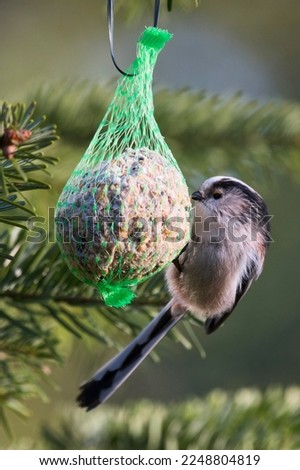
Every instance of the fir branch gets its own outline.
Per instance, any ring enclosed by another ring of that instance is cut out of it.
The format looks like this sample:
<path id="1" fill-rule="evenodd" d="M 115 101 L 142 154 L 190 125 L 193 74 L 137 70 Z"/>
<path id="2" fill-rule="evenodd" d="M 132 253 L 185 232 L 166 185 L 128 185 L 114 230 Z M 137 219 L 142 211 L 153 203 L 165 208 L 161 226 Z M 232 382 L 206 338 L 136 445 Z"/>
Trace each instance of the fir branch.
<path id="1" fill-rule="evenodd" d="M 298 449 L 300 445 L 300 387 L 291 387 L 286 389 L 270 387 L 264 392 L 254 389 L 242 389 L 235 392 L 214 391 L 202 399 L 197 398 L 185 402 L 167 405 L 146 401 L 128 404 L 124 407 L 107 407 L 82 419 L 82 413 L 74 409 L 68 409 L 62 418 L 59 412 L 60 421 L 55 427 L 45 426 L 43 431 L 44 447 L 57 450 L 87 449 L 131 449 L 164 450 L 179 449 L 214 449 L 218 450 L 243 449 Z"/>
<path id="2" fill-rule="evenodd" d="M 246 178 L 249 182 L 268 179 L 271 175 L 284 172 L 300 182 L 300 105 L 296 103 L 277 101 L 266 103 L 246 100 L 240 93 L 228 98 L 209 94 L 204 91 L 196 92 L 186 90 L 160 90 L 155 95 L 155 115 L 161 130 L 185 174 L 194 185 L 194 179 L 199 177 L 199 173 L 207 176 L 215 174 L 229 173 Z M 51 120 L 59 123 L 60 132 L 66 140 L 81 146 L 87 146 L 104 114 L 113 94 L 115 84 L 101 85 L 92 85 L 84 82 L 73 85 L 62 84 L 41 88 L 37 93 L 39 104 L 47 113 Z"/>
<path id="3" fill-rule="evenodd" d="M 21 416 L 27 416 L 28 412 L 22 401 L 36 395 L 45 396 L 38 384 L 40 376 L 46 376 L 48 370 L 44 365 L 45 361 L 61 360 L 57 350 L 57 339 L 53 333 L 48 318 L 41 322 L 37 321 L 37 316 L 45 314 L 37 304 L 28 306 L 24 304 L 21 296 L 13 302 L 10 298 L 0 298 L 0 375 L 1 379 L 0 394 L 0 420 L 5 428 L 9 431 L 9 426 L 6 413 L 9 410 Z M 27 107 L 23 104 L 10 105 L 2 102 L 0 113 L 0 222 L 27 230 L 27 220 L 37 213 L 24 193 L 26 191 L 51 188 L 48 184 L 38 179 L 39 171 L 48 174 L 47 167 L 56 163 L 57 159 L 50 156 L 45 156 L 41 150 L 49 146 L 57 139 L 55 126 L 44 126 L 45 117 L 35 118 L 34 113 L 37 104 L 33 103 Z M 17 236 L 12 232 L 0 232 L 1 293 L 12 282 L 20 276 L 18 269 L 18 259 L 24 252 L 24 244 L 21 235 Z M 31 261 L 29 257 L 27 264 Z"/>
<path id="4" fill-rule="evenodd" d="M 49 146 L 58 139 L 55 126 L 50 125 L 44 126 L 45 116 L 38 118 L 34 117 L 36 103 L 32 103 L 27 107 L 23 104 L 8 105 L 7 103 L 2 103 L 0 111 L 0 212 L 6 212 L 0 218 L 0 222 L 21 227 L 27 229 L 26 225 L 19 222 L 26 222 L 30 216 L 35 215 L 35 209 L 22 192 L 40 189 L 49 189 L 50 186 L 36 177 L 36 172 L 43 172 L 48 174 L 47 169 L 48 165 L 54 165 L 57 161 L 56 157 L 49 156 L 45 156 L 41 150 Z"/>

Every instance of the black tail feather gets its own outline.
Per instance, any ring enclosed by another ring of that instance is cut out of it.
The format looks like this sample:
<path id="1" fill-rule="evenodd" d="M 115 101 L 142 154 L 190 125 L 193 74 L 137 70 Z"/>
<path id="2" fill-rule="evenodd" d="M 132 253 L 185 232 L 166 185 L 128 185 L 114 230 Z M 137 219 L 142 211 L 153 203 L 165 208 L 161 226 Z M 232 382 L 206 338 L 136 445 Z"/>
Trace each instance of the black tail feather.
<path id="1" fill-rule="evenodd" d="M 107 400 L 131 374 L 165 335 L 181 318 L 184 313 L 184 311 L 179 315 L 173 316 L 171 311 L 172 301 L 170 301 L 161 311 L 155 319 L 121 352 L 103 367 L 97 371 L 91 379 L 80 387 L 81 391 L 77 399 L 79 406 L 85 408 L 89 411 Z"/>

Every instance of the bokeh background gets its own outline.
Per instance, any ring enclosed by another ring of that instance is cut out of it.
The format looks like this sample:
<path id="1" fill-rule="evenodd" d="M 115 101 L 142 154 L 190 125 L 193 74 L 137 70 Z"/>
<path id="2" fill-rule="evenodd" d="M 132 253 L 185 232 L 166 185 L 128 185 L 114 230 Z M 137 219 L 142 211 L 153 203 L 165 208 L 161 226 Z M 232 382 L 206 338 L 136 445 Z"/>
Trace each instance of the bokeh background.
<path id="1" fill-rule="evenodd" d="M 122 405 L 127 401 L 145 398 L 170 403 L 204 395 L 214 389 L 235 390 L 245 387 L 257 387 L 262 390 L 271 385 L 299 385 L 300 302 L 299 283 L 300 245 L 299 182 L 292 169 L 275 172 L 270 158 L 269 169 L 261 178 L 241 170 L 238 176 L 245 178 L 264 196 L 274 217 L 272 224 L 272 244 L 263 275 L 221 330 L 207 338 L 199 327 L 194 330 L 206 352 L 204 360 L 196 349 L 188 350 L 168 340 L 158 347 L 160 364 L 148 359 L 109 402 Z M 291 101 L 296 104 L 300 97 L 300 4 L 298 0 L 254 0 L 248 3 L 237 0 L 203 0 L 199 8 L 194 8 L 194 1 L 186 1 L 186 9 L 179 8 L 174 0 L 173 12 L 167 14 L 164 0 L 159 25 L 173 32 L 174 38 L 160 56 L 155 72 L 155 85 L 161 89 L 176 90 L 181 88 L 220 94 L 222 99 L 228 99 L 240 90 L 242 101 L 257 100 L 262 103 Z M 1 34 L 0 57 L 0 99 L 12 102 L 33 99 L 49 86 L 58 94 L 79 81 L 81 89 L 96 84 L 115 83 L 118 75 L 110 59 L 107 35 L 104 0 L 80 0 L 0 0 Z M 16 439 L 38 436 L 40 426 L 55 421 L 54 415 L 74 402 L 78 384 L 116 351 L 94 343 L 66 339 L 65 366 L 54 369 L 54 378 L 59 385 L 58 389 L 46 388 L 50 400 L 44 403 L 39 400 L 31 401 L 32 417 L 26 422 L 13 418 Z M 134 58 L 136 41 L 144 27 L 152 23 L 151 2 L 147 0 L 145 8 L 125 8 L 117 12 L 115 37 L 117 62 L 125 69 Z M 48 206 L 54 205 L 62 188 L 88 142 L 78 136 L 73 142 L 63 138 L 54 151 L 62 159 L 53 173 L 52 193 L 36 201 L 41 213 L 46 214 Z M 209 175 L 212 169 L 201 166 L 201 153 L 190 157 L 181 150 L 178 160 L 193 190 L 197 180 Z M 85 114 L 66 115 L 68 129 L 76 127 Z M 10 438 L 0 431 L 0 447 L 10 446 Z M 48 113 L 44 99 L 42 113 Z M 93 112 L 98 108 L 95 101 Z"/>

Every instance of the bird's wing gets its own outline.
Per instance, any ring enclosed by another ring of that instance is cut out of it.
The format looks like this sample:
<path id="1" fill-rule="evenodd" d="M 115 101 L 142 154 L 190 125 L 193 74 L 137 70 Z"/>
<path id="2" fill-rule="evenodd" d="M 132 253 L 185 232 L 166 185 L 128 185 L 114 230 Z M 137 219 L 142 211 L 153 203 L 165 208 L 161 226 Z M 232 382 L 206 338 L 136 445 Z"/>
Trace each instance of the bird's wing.
<path id="1" fill-rule="evenodd" d="M 242 278 L 242 282 L 238 285 L 236 293 L 235 300 L 231 308 L 223 312 L 215 317 L 208 318 L 205 323 L 205 330 L 207 334 L 210 334 L 217 330 L 224 322 L 233 311 L 237 304 L 246 293 L 250 287 L 252 282 L 256 277 L 255 275 L 257 270 L 257 265 L 252 259 L 249 263 L 245 273 Z"/>
<path id="2" fill-rule="evenodd" d="M 182 270 L 182 266 L 179 260 L 179 257 L 185 252 L 186 248 L 187 250 L 188 242 L 182 249 L 178 255 L 172 262 L 181 274 Z"/>

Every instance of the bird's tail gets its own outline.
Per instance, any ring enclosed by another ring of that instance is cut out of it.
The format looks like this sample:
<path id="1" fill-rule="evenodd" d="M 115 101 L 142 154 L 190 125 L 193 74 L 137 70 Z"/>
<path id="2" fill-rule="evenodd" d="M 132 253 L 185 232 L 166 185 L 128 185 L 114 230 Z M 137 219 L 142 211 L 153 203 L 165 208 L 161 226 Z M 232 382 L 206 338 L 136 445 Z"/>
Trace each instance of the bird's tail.
<path id="1" fill-rule="evenodd" d="M 80 406 L 87 409 L 88 411 L 94 408 L 108 399 L 132 373 L 151 351 L 155 346 L 166 334 L 182 317 L 185 312 L 183 309 L 177 315 L 172 315 L 172 309 L 173 301 L 171 300 L 139 335 L 122 351 L 104 366 L 96 372 L 92 378 L 80 386 L 81 390 L 77 400 Z"/>

